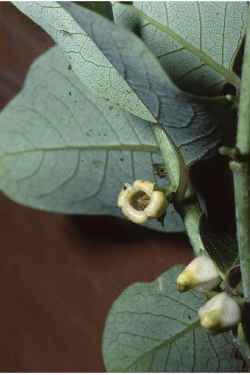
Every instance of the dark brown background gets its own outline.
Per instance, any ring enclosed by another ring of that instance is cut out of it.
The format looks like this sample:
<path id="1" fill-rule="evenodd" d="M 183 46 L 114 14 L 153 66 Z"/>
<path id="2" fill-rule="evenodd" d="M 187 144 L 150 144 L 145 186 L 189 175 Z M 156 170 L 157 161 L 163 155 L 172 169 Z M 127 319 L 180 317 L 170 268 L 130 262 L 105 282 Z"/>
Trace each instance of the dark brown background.
<path id="1" fill-rule="evenodd" d="M 44 213 L 17 205 L 0 195 L 0 371 L 59 370 L 104 371 L 101 353 L 101 338 L 106 315 L 114 300 L 126 286 L 133 282 L 141 280 L 150 281 L 173 264 L 187 262 L 191 257 L 191 250 L 185 238 L 181 236 L 158 234 L 112 218 L 73 217 Z M 10 4 L 6 2 L 0 4 L 0 104 L 2 108 L 21 86 L 26 72 L 32 60 L 52 44 L 49 37 Z"/>

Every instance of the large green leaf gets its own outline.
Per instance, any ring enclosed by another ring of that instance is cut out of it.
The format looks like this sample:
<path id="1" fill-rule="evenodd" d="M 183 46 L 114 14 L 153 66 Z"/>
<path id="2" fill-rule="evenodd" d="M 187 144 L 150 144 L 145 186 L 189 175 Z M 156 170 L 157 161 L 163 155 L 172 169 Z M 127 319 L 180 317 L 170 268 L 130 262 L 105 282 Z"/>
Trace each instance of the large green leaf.
<path id="1" fill-rule="evenodd" d="M 177 2 L 173 1 L 157 2 L 146 2 L 134 1 L 134 7 L 118 3 L 113 3 L 113 10 L 115 21 L 129 28 L 135 28 L 147 45 L 158 58 L 170 77 L 183 89 L 193 93 L 203 94 L 216 92 L 225 81 L 238 85 L 239 81 L 238 77 L 232 72 L 234 59 L 243 39 L 247 15 L 247 2 L 215 2 L 211 1 L 203 2 Z"/>
<path id="2" fill-rule="evenodd" d="M 13 101 L 2 111 L 0 119 L 0 189 L 11 198 L 26 205 L 46 210 L 67 213 L 92 214 L 108 214 L 120 216 L 120 210 L 116 207 L 117 196 L 124 182 L 131 182 L 137 178 L 153 180 L 162 187 L 167 184 L 166 178 L 160 178 L 158 170 L 163 163 L 153 135 L 151 124 L 130 114 L 110 105 L 104 100 L 95 98 L 86 86 L 81 84 L 70 67 L 59 47 L 54 47 L 35 62 L 29 73 L 23 89 Z M 183 229 L 182 222 L 178 215 L 171 206 L 166 216 L 164 229 L 158 221 L 152 221 L 147 225 L 159 230 L 176 231 Z"/>
<path id="3" fill-rule="evenodd" d="M 109 314 L 104 331 L 103 348 L 104 362 L 108 371 L 125 372 L 237 372 L 241 367 L 242 362 L 233 356 L 233 345 L 231 334 L 227 333 L 214 336 L 198 325 L 197 310 L 204 302 L 204 298 L 196 292 L 189 292 L 181 295 L 176 289 L 176 278 L 181 269 L 179 265 L 163 274 L 152 283 L 140 283 L 130 286 L 115 302 Z"/>
<path id="4" fill-rule="evenodd" d="M 83 83 L 94 92 L 96 96 L 105 98 L 140 117 L 150 121 L 154 121 L 153 117 L 142 102 L 133 91 L 128 84 L 96 45 L 92 39 L 78 24 L 70 14 L 63 8 L 63 4 L 56 2 L 50 2 L 42 1 L 30 2 L 13 2 L 15 6 L 43 28 L 61 47 L 64 51 L 74 71 Z M 80 14 L 92 14 L 79 5 L 72 4 Z"/>
<path id="5" fill-rule="evenodd" d="M 76 73 L 83 83 L 88 87 L 96 81 L 103 88 L 95 91 L 95 95 L 104 97 L 121 108 L 128 110 L 141 117 L 145 117 L 140 113 L 139 101 L 147 111 L 147 119 L 159 123 L 177 146 L 182 145 L 181 150 L 185 160 L 188 164 L 200 159 L 213 155 L 217 148 L 220 137 L 217 114 L 212 113 L 212 109 L 216 108 L 216 104 L 186 95 L 177 89 L 167 76 L 159 63 L 141 40 L 131 32 L 117 26 L 103 17 L 75 4 L 67 2 L 62 3 L 62 7 L 52 2 L 52 7 L 44 4 L 34 3 L 23 3 L 18 2 L 17 6 L 35 19 L 40 21 L 42 15 L 46 22 L 50 22 L 49 28 L 54 32 L 54 37 L 66 52 Z M 123 97 L 118 90 L 113 90 L 113 76 L 108 76 L 108 87 L 106 83 L 105 66 L 98 63 L 100 55 L 109 62 L 121 81 L 126 83 L 135 96 L 133 104 L 136 104 L 136 110 L 131 110 L 123 100 L 129 94 L 122 89 Z M 72 31 L 72 25 L 78 28 L 79 37 L 73 46 L 75 32 Z M 102 74 L 97 76 L 90 66 L 96 67 L 96 63 Z M 61 33 L 66 27 L 68 35 Z M 92 63 L 86 65 L 86 59 Z M 109 92 L 115 95 L 111 98 Z M 67 8 L 67 16 L 64 12 Z M 69 22 L 69 12 L 71 17 Z"/>

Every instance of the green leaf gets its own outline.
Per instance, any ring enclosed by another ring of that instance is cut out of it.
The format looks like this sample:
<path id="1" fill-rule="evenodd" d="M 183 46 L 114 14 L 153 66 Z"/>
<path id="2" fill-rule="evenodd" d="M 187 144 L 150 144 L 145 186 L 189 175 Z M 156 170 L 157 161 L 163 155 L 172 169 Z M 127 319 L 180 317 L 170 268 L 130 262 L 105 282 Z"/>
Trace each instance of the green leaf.
<path id="1" fill-rule="evenodd" d="M 121 216 L 116 204 L 118 194 L 125 182 L 132 182 L 136 179 L 147 179 L 155 182 L 160 186 L 165 187 L 167 183 L 166 177 L 160 177 L 159 168 L 162 164 L 162 159 L 152 131 L 151 124 L 111 105 L 107 101 L 95 98 L 87 88 L 79 82 L 59 47 L 54 47 L 36 61 L 32 66 L 23 89 L 13 101 L 2 111 L 0 119 L 0 189 L 14 200 L 28 206 L 56 212 L 86 214 L 106 214 Z M 182 220 L 171 205 L 166 217 L 164 228 L 155 219 L 146 225 L 157 230 L 176 231 L 183 230 Z"/>
<path id="2" fill-rule="evenodd" d="M 143 43 L 134 34 L 116 26 L 112 23 L 94 13 L 83 10 L 79 13 L 79 9 L 73 4 L 69 3 L 63 3 L 63 7 L 72 15 L 74 19 L 94 41 L 96 45 L 105 55 L 145 105 L 156 122 L 160 124 L 170 138 L 178 148 L 181 144 L 181 149 L 185 162 L 189 164 L 197 160 L 214 155 L 221 137 L 220 128 L 221 124 L 218 118 L 218 110 L 223 114 L 223 107 L 221 103 L 212 102 L 208 101 L 182 93 L 172 82 L 165 73 L 159 63 Z"/>
<path id="3" fill-rule="evenodd" d="M 70 14 L 64 9 L 63 5 L 56 2 L 12 2 L 16 7 L 44 29 L 64 51 L 68 60 L 79 79 L 99 97 L 103 97 L 110 100 L 111 102 L 136 115 L 147 120 L 154 121 L 153 117 L 142 102 L 131 89 L 128 84 L 96 45 L 92 39 L 78 24 Z M 71 4 L 79 14 L 93 15 L 94 13 L 76 4 Z M 97 16 L 97 19 L 103 20 L 102 16 Z"/>
<path id="4" fill-rule="evenodd" d="M 107 371 L 111 372 L 238 372 L 243 362 L 232 357 L 233 345 L 231 334 L 225 333 L 214 336 L 200 327 L 197 317 L 197 310 L 204 302 L 204 298 L 196 292 L 180 293 L 176 291 L 175 280 L 182 267 L 176 266 L 163 274 L 152 283 L 140 283 L 129 286 L 115 302 L 109 314 L 105 328 L 103 342 L 103 352 L 104 360 Z"/>
<path id="5" fill-rule="evenodd" d="M 207 94 L 216 93 L 224 82 L 230 82 L 239 88 L 239 79 L 233 72 L 233 65 L 235 57 L 240 47 L 245 31 L 248 7 L 247 2 L 175 2 L 146 2 L 134 1 L 134 7 L 116 3 L 112 5 L 115 21 L 130 29 L 136 29 L 145 43 L 158 58 L 166 71 L 176 84 L 184 90 L 197 94 Z"/>
<path id="6" fill-rule="evenodd" d="M 55 38 L 64 49 L 69 58 L 76 73 L 83 83 L 89 87 L 96 82 L 103 87 L 99 90 L 96 86 L 94 91 L 96 96 L 100 95 L 122 108 L 150 121 L 158 122 L 177 146 L 181 146 L 181 151 L 186 163 L 190 164 L 197 160 L 212 156 L 216 151 L 221 138 L 217 113 L 213 112 L 217 105 L 185 94 L 179 91 L 169 79 L 158 62 L 140 39 L 130 32 L 113 24 L 108 20 L 84 8 L 72 3 L 62 3 L 62 9 L 53 3 L 52 9 L 34 2 L 30 9 L 27 3 L 18 2 L 17 6 L 22 9 L 26 8 L 28 14 L 34 13 L 40 21 L 42 13 L 44 19 L 54 25 L 50 27 L 55 31 Z M 67 32 L 72 34 L 72 24 L 82 33 L 78 39 L 78 47 L 72 45 L 72 38 L 67 36 L 56 38 L 62 32 L 58 32 L 58 22 L 63 24 L 60 29 L 68 27 Z M 134 96 L 133 103 L 135 110 L 129 109 L 124 96 L 128 96 L 123 87 L 122 91 L 114 89 L 118 78 L 127 84 Z M 109 75 L 107 87 L 106 83 L 105 66 L 99 63 L 99 56 L 106 59 L 118 75 L 115 79 Z M 147 116 L 142 115 L 139 103 L 143 103 L 147 112 Z M 95 71 L 90 69 L 90 65 L 96 67 L 101 74 L 96 76 Z M 92 62 L 86 66 L 86 59 Z M 68 10 L 67 17 L 63 8 Z M 70 45 L 65 45 L 67 39 Z M 69 16 L 71 21 L 66 22 Z M 74 50 L 73 54 L 69 51 Z"/>
<path id="7" fill-rule="evenodd" d="M 86 8 L 91 10 L 104 16 L 111 20 L 113 20 L 113 15 L 111 2 L 105 1 L 76 1 L 74 2 L 80 6 L 86 7 Z"/>

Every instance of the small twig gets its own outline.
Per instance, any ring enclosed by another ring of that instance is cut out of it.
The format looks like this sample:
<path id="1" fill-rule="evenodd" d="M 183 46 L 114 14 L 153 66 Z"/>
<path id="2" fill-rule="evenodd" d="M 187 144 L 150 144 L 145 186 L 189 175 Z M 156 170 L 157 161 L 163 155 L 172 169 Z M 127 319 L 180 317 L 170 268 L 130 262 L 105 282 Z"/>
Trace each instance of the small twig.
<path id="1" fill-rule="evenodd" d="M 174 194 L 174 203 L 177 210 L 181 215 L 191 244 L 195 255 L 197 256 L 202 255 L 209 255 L 206 250 L 200 232 L 200 225 L 203 214 L 197 196 L 192 187 L 189 177 L 188 167 L 186 165 L 181 155 L 163 129 L 158 124 L 154 124 L 153 127 L 154 131 L 164 162 L 170 181 L 170 188 L 166 189 Z M 225 275 L 219 270 L 218 270 L 223 280 Z"/>
<path id="2" fill-rule="evenodd" d="M 188 185 L 189 178 L 188 173 L 189 175 L 188 169 L 185 164 L 179 152 L 173 142 L 170 138 L 158 123 L 152 124 L 153 130 L 158 144 L 162 155 L 166 171 L 167 171 L 170 182 L 170 186 L 167 190 L 174 193 L 176 201 L 181 201 L 185 195 L 186 190 Z"/>
<path id="3" fill-rule="evenodd" d="M 188 236 L 194 252 L 196 256 L 207 255 L 204 244 L 201 237 L 200 232 L 200 225 L 203 213 L 197 199 L 192 202 L 188 203 L 188 199 L 186 202 L 183 202 L 180 208 L 180 212 L 182 216 Z"/>

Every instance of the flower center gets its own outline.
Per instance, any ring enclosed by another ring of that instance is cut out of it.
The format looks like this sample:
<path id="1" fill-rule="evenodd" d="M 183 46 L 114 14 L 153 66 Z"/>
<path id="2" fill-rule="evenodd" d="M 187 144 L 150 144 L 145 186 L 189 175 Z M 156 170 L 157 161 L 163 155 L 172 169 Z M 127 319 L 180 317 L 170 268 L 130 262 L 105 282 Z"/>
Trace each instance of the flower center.
<path id="1" fill-rule="evenodd" d="M 136 193 L 132 196 L 131 203 L 134 208 L 139 211 L 143 211 L 148 205 L 150 201 L 150 198 L 145 192 L 141 191 Z"/>

